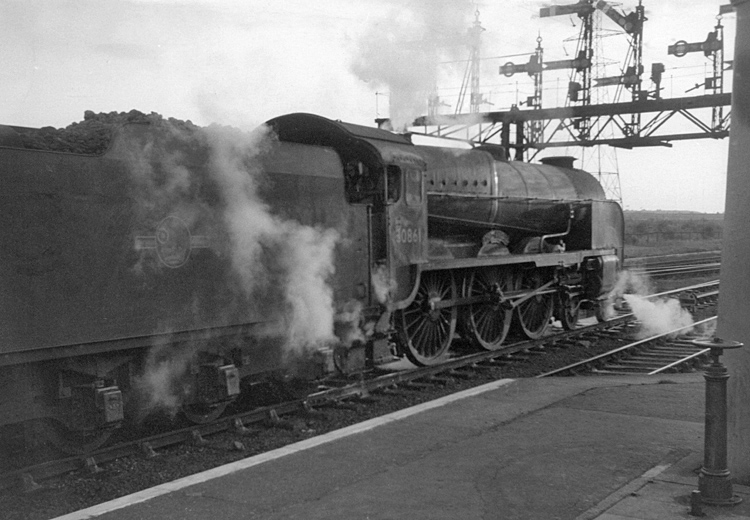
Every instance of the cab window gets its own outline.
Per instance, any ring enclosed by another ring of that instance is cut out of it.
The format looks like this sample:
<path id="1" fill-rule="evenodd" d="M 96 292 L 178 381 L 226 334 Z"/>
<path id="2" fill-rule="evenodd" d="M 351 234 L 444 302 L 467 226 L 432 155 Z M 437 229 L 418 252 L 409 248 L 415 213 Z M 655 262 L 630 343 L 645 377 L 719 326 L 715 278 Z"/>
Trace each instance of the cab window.
<path id="1" fill-rule="evenodd" d="M 379 179 L 382 175 L 382 171 L 377 170 L 373 170 L 360 161 L 350 161 L 344 167 L 345 186 L 347 197 L 349 203 L 374 203 L 380 197 L 382 197 L 380 184 Z"/>
<path id="2" fill-rule="evenodd" d="M 422 203 L 423 183 L 423 176 L 421 170 L 414 168 L 410 168 L 406 170 L 406 201 L 407 205 L 417 205 Z"/>
<path id="3" fill-rule="evenodd" d="M 400 199 L 402 178 L 401 168 L 395 165 L 388 165 L 387 170 L 386 197 L 387 203 L 395 203 Z"/>

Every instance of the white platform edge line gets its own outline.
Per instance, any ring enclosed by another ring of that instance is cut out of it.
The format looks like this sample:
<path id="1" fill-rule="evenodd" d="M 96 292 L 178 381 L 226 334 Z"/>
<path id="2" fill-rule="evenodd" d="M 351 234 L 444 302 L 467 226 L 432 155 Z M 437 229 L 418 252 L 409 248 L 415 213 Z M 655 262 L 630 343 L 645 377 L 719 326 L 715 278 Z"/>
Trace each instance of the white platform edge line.
<path id="1" fill-rule="evenodd" d="M 593 507 L 577 516 L 575 520 L 594 520 L 600 517 L 622 500 L 636 493 L 653 479 L 671 467 L 676 462 L 669 462 L 656 465 L 606 497 Z"/>
<path id="2" fill-rule="evenodd" d="M 514 381 L 514 379 L 503 379 L 469 389 L 389 414 L 305 440 L 268 452 L 237 461 L 147 489 L 100 504 L 51 519 L 52 520 L 85 520 L 97 517 L 107 513 L 146 501 L 182 489 L 243 470 L 273 460 L 372 429 L 378 426 L 396 421 L 467 398 L 500 388 Z"/>

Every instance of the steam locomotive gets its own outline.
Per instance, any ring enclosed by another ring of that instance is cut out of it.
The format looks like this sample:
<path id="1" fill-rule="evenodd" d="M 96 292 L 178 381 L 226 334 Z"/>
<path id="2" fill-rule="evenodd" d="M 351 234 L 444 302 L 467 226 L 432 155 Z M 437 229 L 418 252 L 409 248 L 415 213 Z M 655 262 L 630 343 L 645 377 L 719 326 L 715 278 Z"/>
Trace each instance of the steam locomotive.
<path id="1" fill-rule="evenodd" d="M 140 413 L 146 399 L 169 401 L 196 423 L 216 418 L 248 382 L 281 369 L 315 377 L 334 371 L 357 372 L 404 356 L 417 365 L 433 365 L 446 357 L 457 334 L 484 349 L 500 349 L 512 326 L 531 339 L 542 336 L 553 318 L 572 329 L 582 308 L 595 309 L 613 286 L 623 252 L 623 216 L 619 205 L 608 200 L 592 175 L 572 167 L 570 158 L 549 158 L 542 165 L 506 161 L 501 150 L 488 146 L 465 150 L 417 145 L 407 136 L 301 113 L 278 117 L 267 122 L 272 137 L 236 161 L 216 152 L 217 141 L 134 123 L 118 128 L 106 152 L 95 156 L 20 148 L 19 127 L 0 127 L 0 162 L 3 202 L 0 208 L 0 248 L 2 289 L 0 296 L 0 427 L 42 423 L 62 449 L 81 452 L 100 445 L 113 430 Z M 288 316 L 320 310 L 319 304 L 333 308 L 333 331 L 312 344 L 290 349 Z M 292 297 L 308 280 L 310 268 L 323 282 L 322 299 L 295 308 Z M 224 152 L 242 149 L 241 138 L 223 147 Z M 226 176 L 238 176 L 241 188 L 226 183 Z M 250 185 L 254 196 L 237 197 Z M 305 243 L 321 254 L 305 254 Z M 287 265 L 296 254 L 299 267 Z"/>

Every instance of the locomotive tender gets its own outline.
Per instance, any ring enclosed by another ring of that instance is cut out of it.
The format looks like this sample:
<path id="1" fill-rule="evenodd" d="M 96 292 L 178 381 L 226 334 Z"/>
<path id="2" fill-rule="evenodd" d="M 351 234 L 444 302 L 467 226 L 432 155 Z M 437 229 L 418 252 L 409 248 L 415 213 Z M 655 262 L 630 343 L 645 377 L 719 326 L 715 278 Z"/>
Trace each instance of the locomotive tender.
<path id="1" fill-rule="evenodd" d="M 0 127 L 0 179 L 4 201 L 0 209 L 0 253 L 2 260 L 0 303 L 0 426 L 44 422 L 66 450 L 85 450 L 102 443 L 113 429 L 127 420 L 148 365 L 180 367 L 166 384 L 178 388 L 179 406 L 192 421 L 215 418 L 240 391 L 240 383 L 283 368 L 289 361 L 281 342 L 267 328 L 286 308 L 273 282 L 254 293 L 240 290 L 231 250 L 232 233 L 221 215 L 228 198 L 211 174 L 212 164 L 198 149 L 180 151 L 177 141 L 155 137 L 149 125 L 133 124 L 118 129 L 108 150 L 99 157 L 20 148 L 14 127 Z M 589 173 L 572 168 L 572 159 L 553 158 L 540 165 L 506 161 L 492 146 L 463 150 L 414 145 L 408 136 L 305 114 L 290 114 L 267 122 L 277 139 L 258 156 L 263 172 L 257 188 L 262 202 L 278 218 L 314 228 L 338 231 L 330 282 L 334 307 L 362 309 L 356 325 L 363 330 L 356 342 L 317 349 L 311 357 L 320 371 L 357 371 L 404 356 L 419 365 L 435 364 L 445 357 L 457 333 L 486 349 L 500 349 L 512 325 L 531 339 L 543 335 L 552 317 L 573 328 L 580 308 L 595 309 L 613 286 L 623 252 L 623 217 L 619 204 L 606 200 L 602 188 Z M 191 182 L 176 183 L 163 173 L 178 151 L 179 169 Z"/>

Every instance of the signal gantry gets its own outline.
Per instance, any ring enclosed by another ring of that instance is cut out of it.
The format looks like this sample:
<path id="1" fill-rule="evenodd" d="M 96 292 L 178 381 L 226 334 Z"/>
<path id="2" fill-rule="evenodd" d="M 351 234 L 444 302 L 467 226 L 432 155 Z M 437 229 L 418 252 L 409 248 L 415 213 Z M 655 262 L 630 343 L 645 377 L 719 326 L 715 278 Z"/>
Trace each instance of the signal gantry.
<path id="1" fill-rule="evenodd" d="M 720 16 L 732 11 L 727 7 L 722 7 L 717 25 L 704 42 L 694 43 L 680 41 L 669 47 L 668 53 L 677 57 L 693 52 L 703 51 L 713 62 L 711 74 L 704 80 L 705 94 L 699 96 L 663 98 L 661 84 L 665 68 L 663 63 L 653 63 L 651 69 L 652 90 L 643 87 L 643 42 L 645 9 L 641 0 L 632 12 L 625 13 L 604 0 L 581 0 L 574 4 L 548 7 L 540 9 L 540 18 L 574 14 L 583 21 L 574 59 L 544 62 L 540 36 L 537 40 L 537 47 L 527 63 L 517 64 L 509 62 L 499 67 L 499 73 L 507 77 L 524 72 L 533 80 L 534 93 L 523 102 L 527 109 L 513 105 L 509 110 L 467 114 L 439 115 L 432 113 L 416 120 L 413 132 L 439 136 L 466 135 L 468 140 L 481 144 L 500 144 L 505 148 L 506 158 L 531 159 L 541 150 L 555 147 L 608 145 L 628 149 L 647 146 L 671 146 L 671 141 L 710 138 L 715 139 L 727 137 L 729 132 L 729 114 L 722 108 L 731 104 L 731 94 L 723 92 L 723 29 Z M 594 19 L 596 15 L 604 16 L 616 24 L 628 39 L 628 50 L 619 75 L 594 78 L 592 72 L 594 60 Z M 548 108 L 543 107 L 543 76 L 546 71 L 572 69 L 564 107 Z M 619 92 L 629 92 L 629 100 L 598 104 L 592 104 L 592 89 L 615 86 Z M 666 122 L 679 119 L 679 115 L 693 127 L 693 131 L 682 128 L 664 133 Z M 697 110 L 712 108 L 711 122 L 704 121 Z M 472 84 L 472 94 L 477 87 Z M 615 134 L 611 138 L 606 132 Z"/>

